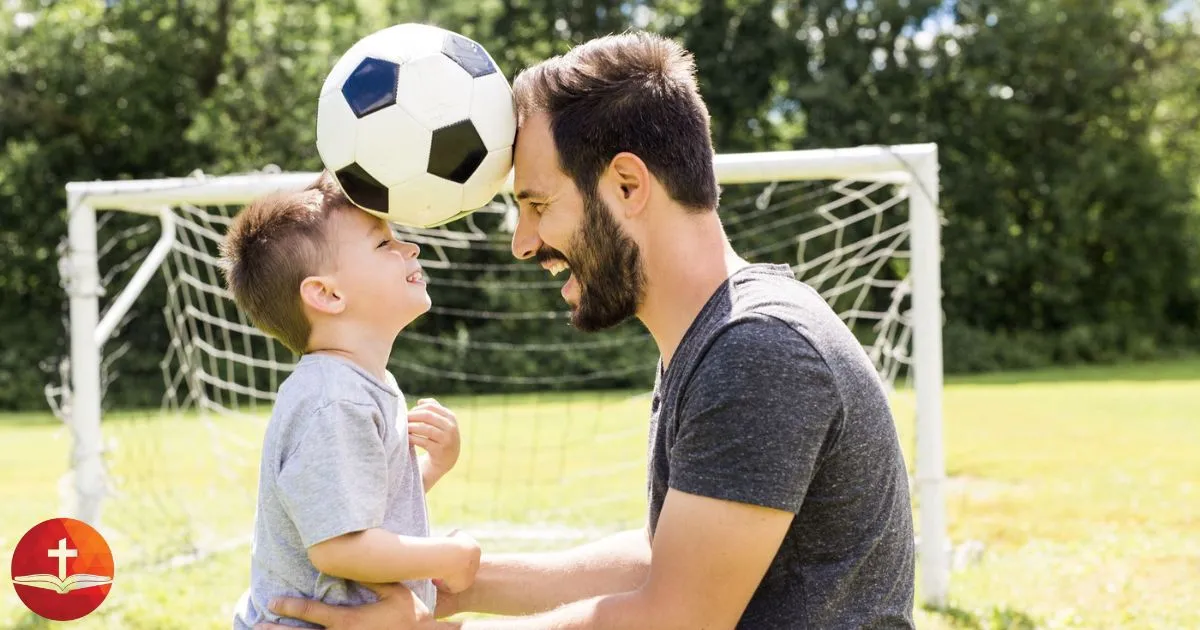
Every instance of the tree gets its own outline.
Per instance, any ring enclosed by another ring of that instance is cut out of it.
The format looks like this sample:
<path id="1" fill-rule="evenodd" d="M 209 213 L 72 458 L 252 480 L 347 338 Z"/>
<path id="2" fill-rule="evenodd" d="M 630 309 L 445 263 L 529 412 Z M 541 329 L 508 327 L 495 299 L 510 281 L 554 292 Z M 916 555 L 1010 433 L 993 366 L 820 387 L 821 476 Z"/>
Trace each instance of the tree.
<path id="1" fill-rule="evenodd" d="M 120 2 L 108 7 L 89 0 L 59 1 L 15 19 L 16 9 L 0 13 L 0 136 L 6 149 L 0 160 L 0 243 L 6 251 L 0 283 L 7 297 L 0 306 L 0 332 L 17 341 L 0 349 L 0 408 L 38 406 L 47 377 L 45 360 L 66 352 L 62 328 L 46 324 L 62 317 L 64 301 L 55 263 L 65 230 L 65 183 L 78 180 L 180 176 L 198 169 L 220 172 L 256 169 L 272 162 L 291 169 L 316 168 L 318 162 L 312 142 L 317 89 L 334 56 L 364 29 L 356 4 L 350 0 L 307 6 L 277 1 Z M 157 403 L 140 375 L 159 382 L 157 362 L 167 344 L 161 325 L 153 318 L 133 318 L 130 324 L 142 345 L 125 360 L 127 402 Z M 163 296 L 152 291 L 139 300 L 138 309 L 155 314 Z M 136 252 L 137 241 L 122 245 Z"/>

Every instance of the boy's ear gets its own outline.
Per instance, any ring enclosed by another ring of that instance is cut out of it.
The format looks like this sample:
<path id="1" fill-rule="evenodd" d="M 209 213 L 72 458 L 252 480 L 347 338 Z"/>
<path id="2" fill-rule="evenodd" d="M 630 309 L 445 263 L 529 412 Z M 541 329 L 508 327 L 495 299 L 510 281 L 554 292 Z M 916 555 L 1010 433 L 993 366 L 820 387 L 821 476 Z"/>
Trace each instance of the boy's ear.
<path id="1" fill-rule="evenodd" d="M 337 314 L 343 311 L 346 306 L 345 300 L 338 290 L 334 279 L 328 276 L 308 276 L 301 282 L 300 293 L 303 303 L 320 312 L 328 314 Z"/>

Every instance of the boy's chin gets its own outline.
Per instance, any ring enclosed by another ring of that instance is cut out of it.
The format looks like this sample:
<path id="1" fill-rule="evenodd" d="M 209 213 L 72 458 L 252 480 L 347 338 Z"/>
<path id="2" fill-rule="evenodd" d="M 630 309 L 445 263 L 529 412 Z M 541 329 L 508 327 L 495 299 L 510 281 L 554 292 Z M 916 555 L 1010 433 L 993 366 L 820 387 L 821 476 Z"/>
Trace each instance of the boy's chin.
<path id="1" fill-rule="evenodd" d="M 432 306 L 432 301 L 426 293 L 422 298 L 406 304 L 404 308 L 399 310 L 401 314 L 395 321 L 398 330 L 402 329 L 407 326 L 430 310 Z"/>

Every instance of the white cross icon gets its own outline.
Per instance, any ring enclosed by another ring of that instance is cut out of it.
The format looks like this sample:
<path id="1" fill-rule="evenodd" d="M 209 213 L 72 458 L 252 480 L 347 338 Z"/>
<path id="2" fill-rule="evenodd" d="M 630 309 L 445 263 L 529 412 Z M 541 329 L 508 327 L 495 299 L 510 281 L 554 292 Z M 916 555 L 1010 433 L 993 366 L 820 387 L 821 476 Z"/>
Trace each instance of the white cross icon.
<path id="1" fill-rule="evenodd" d="M 68 549 L 66 546 L 66 538 L 58 540 L 58 549 L 51 549 L 47 552 L 49 557 L 58 559 L 58 577 L 61 581 L 66 578 L 66 564 L 67 558 L 78 557 L 78 549 Z"/>

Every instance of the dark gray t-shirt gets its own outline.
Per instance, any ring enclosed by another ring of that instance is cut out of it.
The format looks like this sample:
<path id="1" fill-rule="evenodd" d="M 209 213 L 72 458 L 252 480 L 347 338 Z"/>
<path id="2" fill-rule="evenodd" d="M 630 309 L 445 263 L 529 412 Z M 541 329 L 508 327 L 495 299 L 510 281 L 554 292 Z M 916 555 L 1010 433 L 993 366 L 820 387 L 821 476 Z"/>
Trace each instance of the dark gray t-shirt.
<path id="1" fill-rule="evenodd" d="M 884 387 L 863 348 L 824 300 L 783 266 L 753 265 L 735 273 L 713 295 L 687 331 L 666 372 L 660 370 L 653 397 L 649 461 L 650 529 L 652 537 L 669 487 L 692 494 L 784 510 L 796 514 L 780 548 L 739 622 L 739 629 L 911 628 L 914 591 L 914 540 L 907 474 Z"/>

